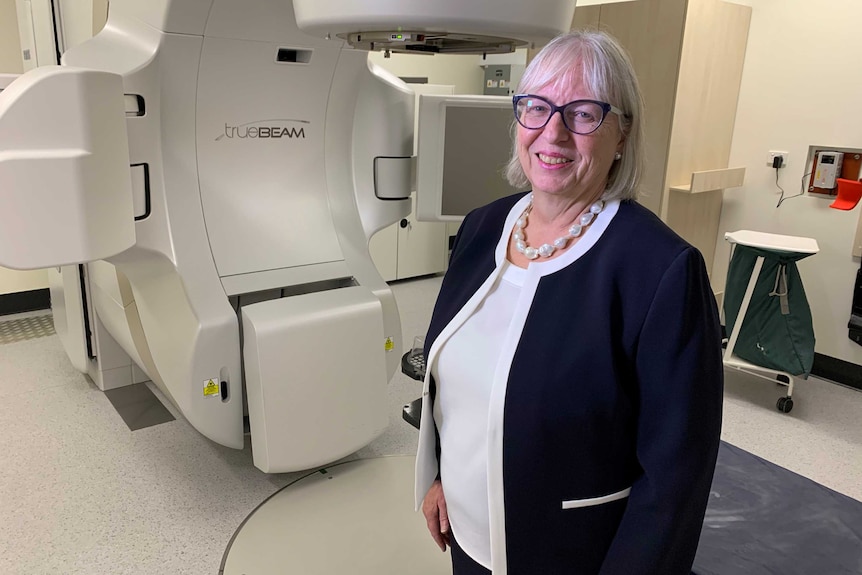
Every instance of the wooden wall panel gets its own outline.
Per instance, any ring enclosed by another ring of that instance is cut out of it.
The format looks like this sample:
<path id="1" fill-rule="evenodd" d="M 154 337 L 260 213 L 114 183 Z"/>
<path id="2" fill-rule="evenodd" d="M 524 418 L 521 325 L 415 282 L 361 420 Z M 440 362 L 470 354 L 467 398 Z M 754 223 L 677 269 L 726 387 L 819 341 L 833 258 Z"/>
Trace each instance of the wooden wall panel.
<path id="1" fill-rule="evenodd" d="M 0 0 L 0 73 L 11 74 L 23 74 L 23 64 L 18 24 L 18 18 L 15 0 Z"/>
<path id="2" fill-rule="evenodd" d="M 571 29 L 595 28 L 599 28 L 601 5 L 593 5 L 591 6 L 576 7 L 572 24 Z"/>
<path id="3" fill-rule="evenodd" d="M 645 132 L 647 164 L 642 184 L 641 203 L 657 214 L 661 213 L 665 186 L 665 176 L 677 88 L 677 81 L 682 48 L 686 9 L 686 0 L 638 0 L 638 1 L 601 5 L 600 27 L 615 36 L 630 54 L 645 100 Z"/>
<path id="4" fill-rule="evenodd" d="M 672 192 L 668 188 L 691 182 L 692 173 L 728 167 L 729 157 L 752 8 L 717 0 L 637 0 L 578 8 L 573 23 L 574 28 L 596 26 L 613 34 L 630 53 L 645 100 L 645 133 L 647 160 L 640 202 L 657 214 L 703 253 L 708 269 L 712 267 L 723 193 L 719 191 L 699 194 Z"/>
<path id="5" fill-rule="evenodd" d="M 703 253 L 709 270 L 712 266 L 722 202 L 722 192 L 694 195 L 672 192 L 667 188 L 690 180 L 692 172 L 724 168 L 728 165 L 752 8 L 716 0 L 689 0 L 670 146 L 668 156 L 665 195 L 662 212 L 663 219 L 675 230 Z"/>

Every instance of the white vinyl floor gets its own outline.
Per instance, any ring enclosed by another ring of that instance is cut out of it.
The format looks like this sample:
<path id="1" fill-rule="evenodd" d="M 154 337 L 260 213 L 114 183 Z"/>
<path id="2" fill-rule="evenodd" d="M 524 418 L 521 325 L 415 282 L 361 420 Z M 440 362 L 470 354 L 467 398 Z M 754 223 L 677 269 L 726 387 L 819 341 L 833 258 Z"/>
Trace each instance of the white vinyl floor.
<path id="1" fill-rule="evenodd" d="M 153 575 L 172 574 L 217 575 L 227 548 L 242 522 L 266 499 L 307 473 L 267 475 L 253 467 L 250 449 L 238 451 L 218 446 L 201 436 L 165 401 L 177 420 L 131 432 L 104 395 L 69 364 L 55 335 L 0 345 L 0 509 L 0 575 Z M 814 378 L 799 382 L 794 393 L 795 407 L 790 415 L 777 412 L 774 404 L 784 391 L 774 384 L 741 373 L 727 371 L 723 439 L 862 502 L 862 393 Z M 421 394 L 420 384 L 398 373 L 389 386 L 390 427 L 379 439 L 346 460 L 343 470 L 362 465 L 352 461 L 389 455 L 408 456 L 414 453 L 417 432 L 401 419 L 401 407 Z M 441 277 L 398 282 L 392 286 L 401 311 L 405 349 L 427 327 Z M 319 520 L 338 506 L 335 496 L 331 504 L 300 512 Z M 286 547 L 300 542 L 286 532 L 281 543 Z M 321 553 L 339 553 L 337 546 L 321 544 Z M 395 564 L 389 573 L 407 573 Z M 369 538 L 386 547 L 385 537 Z M 328 530 L 317 535 L 326 539 Z"/>

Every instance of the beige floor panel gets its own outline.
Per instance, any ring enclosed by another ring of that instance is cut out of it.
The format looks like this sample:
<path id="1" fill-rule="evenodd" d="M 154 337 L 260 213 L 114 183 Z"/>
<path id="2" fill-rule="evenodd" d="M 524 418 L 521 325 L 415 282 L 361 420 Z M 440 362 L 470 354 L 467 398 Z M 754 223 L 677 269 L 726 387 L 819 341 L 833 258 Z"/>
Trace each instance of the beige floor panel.
<path id="1" fill-rule="evenodd" d="M 342 463 L 309 475 L 283 488 L 254 511 L 238 531 L 226 552 L 221 572 L 225 575 L 284 574 L 320 575 L 373 575 L 386 574 L 413 575 L 446 575 L 451 573 L 449 554 L 441 552 L 428 534 L 422 514 L 413 510 L 413 482 L 415 458 L 411 456 L 391 456 Z"/>

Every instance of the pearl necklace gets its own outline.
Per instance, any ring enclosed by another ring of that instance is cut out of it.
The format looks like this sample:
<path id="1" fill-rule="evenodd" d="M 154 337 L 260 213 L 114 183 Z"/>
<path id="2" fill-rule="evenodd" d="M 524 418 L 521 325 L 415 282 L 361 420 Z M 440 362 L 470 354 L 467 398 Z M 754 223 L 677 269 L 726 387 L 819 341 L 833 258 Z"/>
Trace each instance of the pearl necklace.
<path id="1" fill-rule="evenodd" d="M 537 248 L 527 245 L 524 229 L 527 225 L 527 221 L 533 205 L 531 196 L 529 203 L 515 224 L 515 229 L 512 235 L 512 240 L 517 251 L 532 261 L 540 256 L 547 258 L 552 256 L 557 249 L 564 249 L 570 240 L 579 237 L 595 218 L 604 209 L 604 202 L 600 200 L 592 204 L 587 212 L 583 213 L 569 229 L 567 234 L 558 238 L 551 244 L 544 244 Z"/>

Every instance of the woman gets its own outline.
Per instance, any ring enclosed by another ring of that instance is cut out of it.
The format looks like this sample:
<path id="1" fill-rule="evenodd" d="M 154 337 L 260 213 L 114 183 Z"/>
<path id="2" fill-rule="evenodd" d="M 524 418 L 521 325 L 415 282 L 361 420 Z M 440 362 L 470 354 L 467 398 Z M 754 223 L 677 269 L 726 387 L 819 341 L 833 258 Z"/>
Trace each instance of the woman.
<path id="1" fill-rule="evenodd" d="M 532 185 L 532 192 L 501 199 L 467 215 L 461 227 L 426 338 L 427 371 L 417 464 L 416 493 L 432 535 L 443 550 L 451 544 L 455 575 L 592 574 L 689 574 L 696 550 L 719 445 L 723 377 L 717 309 L 701 255 L 634 200 L 642 162 L 642 101 L 631 64 L 616 40 L 600 32 L 573 32 L 554 39 L 528 66 L 513 102 L 516 116 L 514 151 L 507 175 L 514 187 Z"/>

